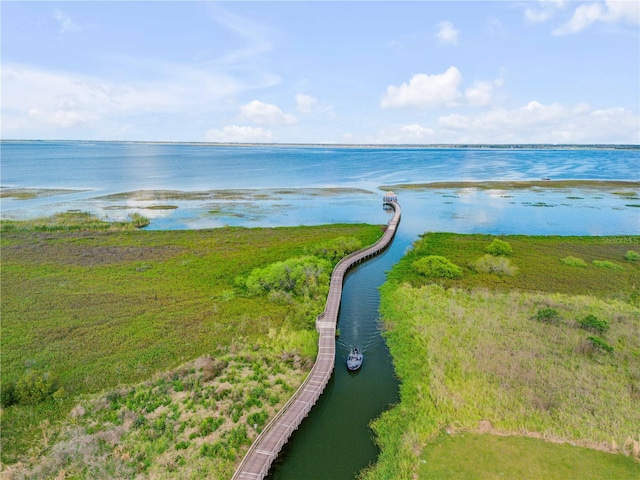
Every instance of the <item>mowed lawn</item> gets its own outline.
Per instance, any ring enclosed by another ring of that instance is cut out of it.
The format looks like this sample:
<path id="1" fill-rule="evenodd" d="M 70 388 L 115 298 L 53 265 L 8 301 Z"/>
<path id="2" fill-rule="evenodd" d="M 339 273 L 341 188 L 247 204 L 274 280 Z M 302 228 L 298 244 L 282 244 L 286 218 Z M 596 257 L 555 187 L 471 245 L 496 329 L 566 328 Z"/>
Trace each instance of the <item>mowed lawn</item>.
<path id="1" fill-rule="evenodd" d="M 382 449 L 379 463 L 367 472 L 365 478 L 551 478 L 640 478 L 640 354 L 639 261 L 630 251 L 640 252 L 640 237 L 499 237 L 513 249 L 510 256 L 484 258 L 494 237 L 485 235 L 433 234 L 426 234 L 391 272 L 382 291 L 382 309 L 388 342 L 401 383 L 401 403 L 373 423 Z M 425 275 L 426 257 L 439 256 L 451 263 L 439 275 Z M 589 477 L 578 474 L 590 470 Z"/>
<path id="2" fill-rule="evenodd" d="M 273 302 L 266 296 L 249 295 L 236 278 L 245 278 L 253 269 L 307 254 L 313 246 L 342 236 L 358 238 L 364 246 L 372 243 L 382 235 L 381 226 L 359 225 L 338 225 L 310 227 L 248 229 L 242 228 L 190 231 L 111 230 L 103 225 L 46 227 L 12 223 L 2 225 L 2 383 L 4 390 L 33 371 L 56 379 L 60 394 L 53 399 L 28 405 L 16 404 L 2 409 L 2 461 L 15 461 L 40 435 L 40 422 L 62 419 L 74 404 L 76 396 L 149 379 L 153 375 L 228 346 L 236 340 L 267 339 L 270 331 L 303 331 L 315 334 L 314 319 L 323 306 L 314 302 L 310 312 L 301 307 L 304 302 Z M 316 352 L 301 340 L 297 353 L 312 358 Z"/>

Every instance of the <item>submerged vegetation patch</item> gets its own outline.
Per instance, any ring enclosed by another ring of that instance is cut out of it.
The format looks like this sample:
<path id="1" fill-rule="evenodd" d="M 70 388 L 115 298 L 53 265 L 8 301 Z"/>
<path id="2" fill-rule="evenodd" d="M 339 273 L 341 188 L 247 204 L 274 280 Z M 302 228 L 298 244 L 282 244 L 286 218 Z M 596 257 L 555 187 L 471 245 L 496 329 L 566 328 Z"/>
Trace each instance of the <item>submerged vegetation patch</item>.
<path id="1" fill-rule="evenodd" d="M 348 194 L 375 195 L 375 193 L 368 190 L 356 188 L 296 188 L 294 189 L 226 189 L 195 191 L 165 190 L 139 190 L 114 194 L 98 197 L 99 200 L 116 201 L 126 200 L 131 201 L 164 201 L 168 200 L 179 201 L 271 201 L 282 200 L 283 196 L 293 195 L 304 196 L 338 196 Z"/>

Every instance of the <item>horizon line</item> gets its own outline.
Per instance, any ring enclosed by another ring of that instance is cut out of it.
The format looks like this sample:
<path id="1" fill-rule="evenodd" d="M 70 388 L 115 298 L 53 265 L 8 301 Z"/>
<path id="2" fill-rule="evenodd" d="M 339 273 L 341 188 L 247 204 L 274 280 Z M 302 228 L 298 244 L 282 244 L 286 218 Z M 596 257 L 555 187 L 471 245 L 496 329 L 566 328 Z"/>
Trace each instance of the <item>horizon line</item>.
<path id="1" fill-rule="evenodd" d="M 544 143 L 529 142 L 509 143 L 432 143 L 426 144 L 386 143 L 362 143 L 282 142 L 224 142 L 164 140 L 103 140 L 81 139 L 0 139 L 0 143 L 7 142 L 50 142 L 105 143 L 152 144 L 215 146 L 237 146 L 241 147 L 262 146 L 285 147 L 328 147 L 351 148 L 395 148 L 399 147 L 406 148 L 504 148 L 541 147 L 564 148 L 573 147 L 583 148 L 588 147 L 597 148 L 612 147 L 640 149 L 640 144 L 624 143 Z"/>

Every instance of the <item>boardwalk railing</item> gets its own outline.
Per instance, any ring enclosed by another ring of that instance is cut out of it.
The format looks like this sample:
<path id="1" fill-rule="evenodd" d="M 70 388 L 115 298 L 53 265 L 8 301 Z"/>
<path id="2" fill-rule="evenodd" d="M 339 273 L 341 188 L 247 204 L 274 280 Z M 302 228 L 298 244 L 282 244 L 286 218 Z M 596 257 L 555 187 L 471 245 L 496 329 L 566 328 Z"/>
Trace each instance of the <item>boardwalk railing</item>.
<path id="1" fill-rule="evenodd" d="M 268 424 L 252 444 L 233 476 L 233 480 L 248 480 L 263 479 L 267 474 L 271 465 L 286 442 L 315 404 L 324 390 L 333 372 L 335 355 L 335 335 L 345 273 L 353 266 L 379 253 L 388 247 L 395 235 L 401 216 L 401 207 L 396 201 L 384 203 L 395 211 L 383 235 L 375 244 L 347 255 L 339 261 L 332 273 L 329 292 L 324 311 L 316 318 L 316 327 L 319 333 L 318 352 L 315 364 L 306 378 L 290 399 Z"/>

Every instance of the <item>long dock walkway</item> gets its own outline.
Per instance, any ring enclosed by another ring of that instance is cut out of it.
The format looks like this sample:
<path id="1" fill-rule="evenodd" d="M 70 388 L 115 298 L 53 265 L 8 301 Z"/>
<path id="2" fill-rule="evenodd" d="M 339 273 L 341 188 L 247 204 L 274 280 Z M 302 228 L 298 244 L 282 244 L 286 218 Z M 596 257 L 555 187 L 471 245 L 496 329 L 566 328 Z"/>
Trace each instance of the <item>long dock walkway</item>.
<path id="1" fill-rule="evenodd" d="M 308 376 L 292 397 L 275 416 L 253 443 L 233 476 L 233 480 L 250 480 L 263 479 L 267 474 L 271 465 L 290 436 L 298 427 L 322 394 L 332 374 L 334 368 L 336 327 L 341 299 L 344 276 L 351 267 L 379 253 L 388 247 L 395 235 L 401 216 L 401 206 L 395 201 L 384 203 L 394 209 L 394 214 L 381 238 L 371 246 L 357 251 L 341 259 L 332 272 L 329 292 L 324 312 L 316 319 L 316 327 L 319 332 L 319 346 L 316 361 Z"/>

